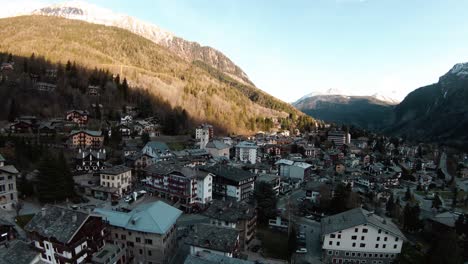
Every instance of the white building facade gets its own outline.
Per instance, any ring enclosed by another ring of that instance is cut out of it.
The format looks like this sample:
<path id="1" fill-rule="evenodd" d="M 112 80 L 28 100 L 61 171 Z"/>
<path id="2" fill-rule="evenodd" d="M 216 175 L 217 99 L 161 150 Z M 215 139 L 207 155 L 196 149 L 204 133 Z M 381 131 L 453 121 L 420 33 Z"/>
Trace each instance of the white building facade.
<path id="1" fill-rule="evenodd" d="M 244 141 L 236 145 L 236 159 L 239 161 L 247 163 L 255 164 L 257 160 L 257 153 L 258 147 L 255 143 Z"/>
<path id="2" fill-rule="evenodd" d="M 401 251 L 403 243 L 406 239 L 399 229 L 392 223 L 369 212 L 360 208 L 356 208 L 339 214 L 322 219 L 322 241 L 323 257 L 324 263 L 354 263 L 385 264 L 392 263 Z"/>

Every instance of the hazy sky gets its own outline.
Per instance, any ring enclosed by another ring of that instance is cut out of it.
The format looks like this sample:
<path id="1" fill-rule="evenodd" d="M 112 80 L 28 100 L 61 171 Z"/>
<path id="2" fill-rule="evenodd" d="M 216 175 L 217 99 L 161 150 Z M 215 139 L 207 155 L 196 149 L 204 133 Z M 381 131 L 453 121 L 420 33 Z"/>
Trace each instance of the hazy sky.
<path id="1" fill-rule="evenodd" d="M 302 1 L 286 0 L 157 0 L 138 1 L 118 0 L 93 0 L 88 2 L 153 23 L 186 39 L 217 48 L 229 57 L 244 70 L 258 87 L 285 101 L 293 101 L 310 92 L 335 88 L 350 94 L 370 94 L 378 93 L 400 99 L 415 88 L 435 82 L 456 63 L 468 61 L 468 1 L 464 0 L 306 0 Z M 18 6 L 26 3 L 28 7 L 46 2 L 61 2 L 46 0 L 38 1 L 18 0 L 13 2 L 1 0 L 3 13 L 13 10 L 13 5 Z"/>

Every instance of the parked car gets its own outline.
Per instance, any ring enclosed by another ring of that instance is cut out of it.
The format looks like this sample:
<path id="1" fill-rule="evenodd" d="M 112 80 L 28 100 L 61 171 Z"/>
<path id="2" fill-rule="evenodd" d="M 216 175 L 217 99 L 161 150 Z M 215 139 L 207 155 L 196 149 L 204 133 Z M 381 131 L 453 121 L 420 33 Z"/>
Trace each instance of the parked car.
<path id="1" fill-rule="evenodd" d="M 133 197 L 129 196 L 127 196 L 124 198 L 124 202 L 129 203 L 131 203 L 133 201 Z"/>
<path id="2" fill-rule="evenodd" d="M 296 250 L 296 253 L 300 254 L 304 254 L 307 253 L 307 249 L 305 248 L 300 248 Z"/>

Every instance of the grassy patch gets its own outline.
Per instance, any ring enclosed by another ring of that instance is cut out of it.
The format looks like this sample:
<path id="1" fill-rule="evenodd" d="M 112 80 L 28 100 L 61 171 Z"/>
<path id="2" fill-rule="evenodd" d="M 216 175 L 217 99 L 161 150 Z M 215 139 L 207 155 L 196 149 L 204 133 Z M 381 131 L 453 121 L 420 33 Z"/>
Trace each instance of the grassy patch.
<path id="1" fill-rule="evenodd" d="M 257 234 L 258 238 L 262 241 L 262 245 L 263 251 L 266 257 L 274 258 L 279 259 L 288 259 L 288 238 L 287 233 L 273 230 L 269 229 L 265 227 L 257 228 Z"/>
<path id="2" fill-rule="evenodd" d="M 16 220 L 15 218 L 17 224 L 22 228 L 24 228 L 24 227 L 34 216 L 34 214 L 26 214 L 28 215 L 23 215 L 16 217 Z"/>
<path id="3" fill-rule="evenodd" d="M 182 142 L 168 142 L 167 144 L 170 149 L 174 151 L 180 151 L 186 148 L 186 145 Z"/>

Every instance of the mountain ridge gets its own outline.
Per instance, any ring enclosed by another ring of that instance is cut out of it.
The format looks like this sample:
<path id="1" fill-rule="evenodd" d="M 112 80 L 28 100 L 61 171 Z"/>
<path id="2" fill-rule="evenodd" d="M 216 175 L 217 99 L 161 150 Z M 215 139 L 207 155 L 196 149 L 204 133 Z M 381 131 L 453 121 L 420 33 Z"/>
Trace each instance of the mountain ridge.
<path id="1" fill-rule="evenodd" d="M 201 60 L 236 79 L 237 80 L 246 84 L 254 85 L 243 70 L 224 54 L 214 48 L 207 46 L 203 46 L 196 42 L 186 40 L 158 27 L 158 26 L 140 20 L 127 15 L 117 14 L 108 9 L 103 8 L 81 1 L 72 1 L 43 7 L 21 15 L 33 15 L 56 16 L 70 19 L 74 19 L 102 25 L 118 27 L 133 32 L 167 48 L 185 60 L 190 61 Z"/>
<path id="2" fill-rule="evenodd" d="M 4 37 L 0 43 L 0 50 L 29 58 L 33 52 L 36 56 L 44 56 L 48 61 L 65 63 L 67 60 L 74 61 L 90 69 L 97 67 L 107 69 L 113 73 L 122 73 L 132 87 L 138 87 L 166 100 L 173 107 L 181 107 L 200 121 L 214 123 L 235 133 L 248 134 L 262 129 L 266 118 L 286 118 L 292 115 L 302 120 L 302 124 L 314 121 L 291 106 L 253 86 L 241 83 L 212 67 L 205 67 L 196 62 L 187 62 L 164 47 L 129 31 L 118 28 L 52 16 L 40 16 L 36 15 L 0 19 L 0 32 Z"/>

